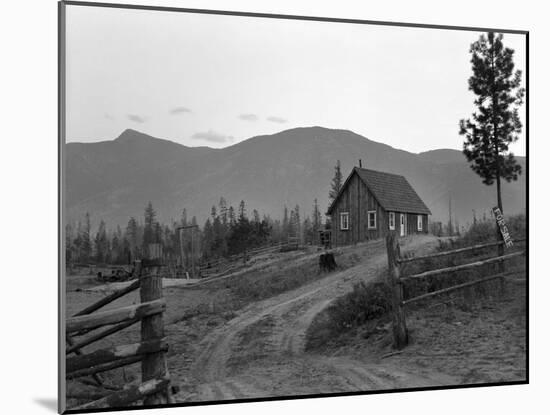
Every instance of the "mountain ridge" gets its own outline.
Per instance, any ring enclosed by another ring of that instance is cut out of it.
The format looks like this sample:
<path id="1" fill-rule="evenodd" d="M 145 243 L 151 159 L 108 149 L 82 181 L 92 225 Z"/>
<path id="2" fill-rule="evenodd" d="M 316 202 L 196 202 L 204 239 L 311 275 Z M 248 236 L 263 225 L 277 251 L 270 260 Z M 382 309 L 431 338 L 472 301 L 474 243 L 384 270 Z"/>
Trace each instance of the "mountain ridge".
<path id="1" fill-rule="evenodd" d="M 297 203 L 306 214 L 310 212 L 313 199 L 317 198 L 323 211 L 328 203 L 328 191 L 336 160 L 340 160 L 344 179 L 361 158 L 363 167 L 404 175 L 433 212 L 432 220 L 447 222 L 449 195 L 457 222 L 464 224 L 472 217 L 472 210 L 488 212 L 495 203 L 496 189 L 481 184 L 481 179 L 472 172 L 460 150 L 438 149 L 416 154 L 374 141 L 351 131 L 314 126 L 293 128 L 274 134 L 256 136 L 221 149 L 214 149 L 206 146 L 188 147 L 172 141 L 150 136 L 133 129 L 126 129 L 116 139 L 92 143 L 66 143 L 66 180 L 68 221 L 78 221 L 88 210 L 96 221 L 105 220 L 109 226 L 125 225 L 130 216 L 141 218 L 146 203 L 151 200 L 159 214 L 159 220 L 166 222 L 179 218 L 183 207 L 202 222 L 210 215 L 210 207 L 223 197 L 236 207 L 241 199 L 246 201 L 248 207 L 278 218 L 282 215 L 283 206 L 293 207 Z M 525 175 L 517 182 L 503 185 L 505 212 L 519 213 L 525 210 Z M 518 156 L 518 160 L 525 169 L 525 158 Z"/>

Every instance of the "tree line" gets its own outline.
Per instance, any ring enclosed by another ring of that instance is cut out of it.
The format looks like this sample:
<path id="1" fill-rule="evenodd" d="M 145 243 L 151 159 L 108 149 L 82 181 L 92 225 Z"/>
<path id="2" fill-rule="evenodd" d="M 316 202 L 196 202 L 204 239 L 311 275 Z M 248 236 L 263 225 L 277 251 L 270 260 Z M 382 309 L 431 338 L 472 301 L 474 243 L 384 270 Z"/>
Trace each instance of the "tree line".
<path id="1" fill-rule="evenodd" d="M 71 264 L 105 264 L 122 265 L 145 257 L 149 244 L 160 243 L 165 258 L 175 260 L 183 253 L 187 258 L 192 251 L 203 260 L 238 254 L 254 247 L 287 241 L 291 237 L 297 238 L 301 244 L 317 244 L 320 230 L 324 228 L 321 212 L 316 198 L 309 213 L 303 213 L 299 205 L 290 208 L 284 205 L 281 219 L 274 219 L 265 214 L 261 215 L 257 209 L 248 210 L 245 201 L 241 201 L 236 209 L 227 203 L 226 199 L 221 197 L 218 204 L 211 207 L 211 214 L 200 227 L 194 215 L 189 221 L 186 209 L 182 210 L 181 217 L 169 224 L 161 224 L 151 201 L 145 207 L 142 220 L 130 217 L 124 229 L 117 225 L 115 229 L 108 229 L 104 220 L 100 220 L 96 231 L 92 232 L 91 215 L 87 212 L 83 219 L 66 225 L 65 242 L 66 263 Z"/>

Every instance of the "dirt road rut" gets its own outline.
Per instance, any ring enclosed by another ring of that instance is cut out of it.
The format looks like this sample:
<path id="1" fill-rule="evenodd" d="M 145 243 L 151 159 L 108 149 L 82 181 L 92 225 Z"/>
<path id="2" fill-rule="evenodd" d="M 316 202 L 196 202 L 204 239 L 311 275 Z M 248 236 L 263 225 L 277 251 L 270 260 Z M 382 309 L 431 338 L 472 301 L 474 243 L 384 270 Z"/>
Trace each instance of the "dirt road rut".
<path id="1" fill-rule="evenodd" d="M 242 310 L 239 315 L 206 336 L 201 344 L 202 352 L 192 366 L 192 376 L 197 382 L 195 394 L 176 397 L 185 401 L 224 400 L 368 390 L 376 390 L 449 384 L 454 380 L 440 374 L 421 373 L 415 368 L 392 367 L 388 364 L 378 364 L 341 358 L 328 358 L 304 353 L 305 334 L 313 319 L 335 299 L 349 291 L 356 282 L 372 280 L 384 270 L 387 261 L 384 240 L 364 244 L 366 259 L 358 265 L 343 271 L 331 274 L 305 286 L 253 304 Z M 431 250 L 436 244 L 436 239 L 429 236 L 423 236 L 403 241 L 403 250 L 414 249 L 418 252 Z"/>

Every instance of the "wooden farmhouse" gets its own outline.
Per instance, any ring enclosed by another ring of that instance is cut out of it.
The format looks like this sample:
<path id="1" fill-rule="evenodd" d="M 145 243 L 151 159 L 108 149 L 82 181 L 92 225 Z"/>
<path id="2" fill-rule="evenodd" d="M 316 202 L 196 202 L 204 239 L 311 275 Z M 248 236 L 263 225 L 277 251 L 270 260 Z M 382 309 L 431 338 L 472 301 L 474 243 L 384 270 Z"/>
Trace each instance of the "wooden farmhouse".
<path id="1" fill-rule="evenodd" d="M 428 232 L 428 217 L 431 213 L 404 176 L 355 167 L 344 183 L 338 194 L 329 207 L 327 214 L 331 217 L 332 227 L 331 243 L 335 246 L 346 245 L 383 237 L 390 232 L 395 232 L 400 236 Z"/>

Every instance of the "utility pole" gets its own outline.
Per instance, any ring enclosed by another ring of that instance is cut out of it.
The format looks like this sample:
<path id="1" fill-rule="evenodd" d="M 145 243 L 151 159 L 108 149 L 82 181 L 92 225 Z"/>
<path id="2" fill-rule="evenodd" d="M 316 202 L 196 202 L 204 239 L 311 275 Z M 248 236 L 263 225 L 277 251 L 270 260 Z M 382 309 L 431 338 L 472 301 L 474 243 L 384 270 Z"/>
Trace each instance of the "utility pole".
<path id="1" fill-rule="evenodd" d="M 189 225 L 185 226 L 180 226 L 175 229 L 180 231 L 180 238 L 181 256 L 182 266 L 183 268 L 184 254 L 183 242 L 182 231 L 187 229 L 191 229 L 191 268 L 192 278 L 196 278 L 195 265 L 195 255 L 194 236 L 193 238 L 194 233 L 194 229 L 197 228 L 198 230 L 198 225 Z"/>

